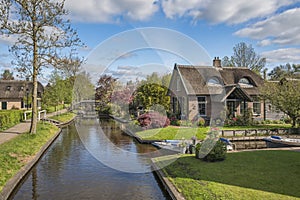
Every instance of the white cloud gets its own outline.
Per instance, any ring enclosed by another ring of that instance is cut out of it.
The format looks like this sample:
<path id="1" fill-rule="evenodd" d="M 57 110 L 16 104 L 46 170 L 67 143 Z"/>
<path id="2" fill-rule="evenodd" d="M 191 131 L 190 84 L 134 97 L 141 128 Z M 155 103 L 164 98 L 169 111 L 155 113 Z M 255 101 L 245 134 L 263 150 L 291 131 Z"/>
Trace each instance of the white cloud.
<path id="1" fill-rule="evenodd" d="M 87 22 L 117 22 L 121 18 L 127 18 L 133 20 L 140 20 L 140 21 L 149 19 L 158 9 L 158 5 L 154 1 L 148 0 L 144 1 L 138 0 L 67 0 L 65 4 L 67 10 L 69 10 L 71 15 L 72 19 L 76 21 Z"/>
<path id="2" fill-rule="evenodd" d="M 0 44 L 9 45 L 9 46 L 14 44 L 17 40 L 17 36 L 13 35 L 8 36 L 6 35 L 0 35 Z"/>
<path id="3" fill-rule="evenodd" d="M 218 23 L 237 24 L 241 23 L 246 22 L 252 19 L 264 17 L 272 14 L 276 12 L 281 7 L 293 4 L 296 0 L 250 0 L 252 1 L 246 0 L 188 0 L 190 1 L 182 0 L 162 0 L 162 8 L 165 14 L 168 18 L 183 17 L 185 16 L 194 18 L 195 19 L 202 19 L 207 20 L 212 23 Z"/>
<path id="4" fill-rule="evenodd" d="M 286 11 L 282 13 L 271 17 L 265 20 L 257 22 L 249 27 L 239 30 L 234 34 L 241 37 L 249 37 L 253 39 L 261 40 L 260 45 L 264 46 L 272 44 L 286 45 L 290 44 L 295 45 L 300 45 L 300 34 L 299 36 L 300 28 L 299 24 L 300 18 L 300 8 L 294 8 Z"/>
<path id="5" fill-rule="evenodd" d="M 281 64 L 290 63 L 300 63 L 300 49 L 298 48 L 283 48 L 281 49 L 280 49 L 264 52 L 261 55 L 261 56 L 266 58 L 268 63 L 283 63 Z"/>

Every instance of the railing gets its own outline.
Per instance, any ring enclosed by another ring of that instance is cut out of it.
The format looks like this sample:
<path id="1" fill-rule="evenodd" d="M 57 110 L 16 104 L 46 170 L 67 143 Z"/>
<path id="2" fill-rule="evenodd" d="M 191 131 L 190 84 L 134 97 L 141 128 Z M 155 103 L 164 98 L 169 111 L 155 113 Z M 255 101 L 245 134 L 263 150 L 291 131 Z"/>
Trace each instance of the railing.
<path id="1" fill-rule="evenodd" d="M 46 118 L 46 112 L 48 111 L 44 110 L 41 110 L 43 111 L 39 111 L 38 114 L 38 120 L 41 120 L 41 113 L 43 113 L 43 115 L 42 119 Z"/>
<path id="2" fill-rule="evenodd" d="M 258 136 L 275 135 L 282 135 L 289 134 L 289 129 L 281 128 L 277 128 L 273 129 L 259 129 L 241 130 L 222 130 L 222 137 L 234 137 L 245 136 L 243 137 Z"/>
<path id="3" fill-rule="evenodd" d="M 32 113 L 31 109 L 30 111 L 25 111 L 24 114 L 24 119 L 26 122 L 27 118 L 27 115 L 28 113 Z"/>
<path id="4" fill-rule="evenodd" d="M 38 120 L 41 120 L 42 118 L 46 118 L 46 110 L 41 110 L 43 111 L 39 111 L 38 114 Z M 30 111 L 25 111 L 24 114 L 24 119 L 26 122 L 27 118 L 27 114 L 32 113 L 31 109 Z M 43 112 L 43 116 L 41 119 L 41 115 Z"/>

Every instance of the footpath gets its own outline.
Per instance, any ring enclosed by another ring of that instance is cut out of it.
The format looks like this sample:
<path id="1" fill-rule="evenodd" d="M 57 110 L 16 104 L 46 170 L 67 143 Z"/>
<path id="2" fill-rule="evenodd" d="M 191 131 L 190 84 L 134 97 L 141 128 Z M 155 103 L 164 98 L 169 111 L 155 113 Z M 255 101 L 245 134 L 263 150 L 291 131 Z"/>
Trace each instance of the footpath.
<path id="1" fill-rule="evenodd" d="M 0 133 L 0 144 L 4 143 L 4 142 L 8 141 L 17 136 L 20 134 L 24 133 L 29 132 L 30 128 L 30 126 L 31 122 L 25 121 L 27 122 L 22 122 L 8 129 L 1 132 Z M 67 109 L 63 109 L 52 113 L 47 113 L 46 119 L 47 118 L 67 112 Z"/>

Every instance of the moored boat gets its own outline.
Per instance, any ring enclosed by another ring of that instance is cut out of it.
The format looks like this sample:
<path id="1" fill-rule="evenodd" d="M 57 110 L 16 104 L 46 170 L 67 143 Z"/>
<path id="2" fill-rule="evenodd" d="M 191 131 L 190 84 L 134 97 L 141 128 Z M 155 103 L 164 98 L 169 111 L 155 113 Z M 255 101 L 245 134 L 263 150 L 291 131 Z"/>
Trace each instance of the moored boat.
<path id="1" fill-rule="evenodd" d="M 269 136 L 271 137 L 263 138 L 263 139 L 266 143 L 268 148 L 285 147 L 291 147 L 300 146 L 300 139 L 287 138 L 283 138 L 280 136 Z"/>

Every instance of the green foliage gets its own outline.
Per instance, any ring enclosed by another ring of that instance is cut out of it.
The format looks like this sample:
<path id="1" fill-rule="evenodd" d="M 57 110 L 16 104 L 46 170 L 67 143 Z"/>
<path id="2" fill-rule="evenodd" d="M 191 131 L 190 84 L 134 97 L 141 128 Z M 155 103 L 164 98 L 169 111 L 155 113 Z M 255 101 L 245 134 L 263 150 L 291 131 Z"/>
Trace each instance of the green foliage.
<path id="1" fill-rule="evenodd" d="M 225 121 L 225 125 L 230 126 L 249 126 L 254 125 L 253 118 L 253 114 L 251 108 L 247 108 L 243 114 L 241 115 L 236 116 L 238 117 L 227 118 Z"/>
<path id="2" fill-rule="evenodd" d="M 115 87 L 117 83 L 117 79 L 105 74 L 100 77 L 97 83 L 96 90 L 95 99 L 97 103 L 97 110 L 101 113 L 105 114 L 109 114 L 111 113 L 111 109 L 109 104 L 111 103 L 111 97 L 113 93 Z"/>
<path id="3" fill-rule="evenodd" d="M 168 88 L 164 86 L 154 83 L 147 83 L 143 85 L 142 85 L 137 89 L 136 94 L 134 98 L 133 104 L 137 106 L 133 106 L 135 107 L 141 106 L 146 110 L 155 109 L 155 105 L 159 105 L 163 107 L 165 111 L 169 111 L 170 102 L 170 98 L 171 97 L 167 96 Z"/>
<path id="4" fill-rule="evenodd" d="M 37 129 L 37 134 L 22 134 L 11 140 L 0 145 L 0 161 L 1 165 L 0 172 L 1 176 L 0 177 L 0 192 L 6 183 L 6 182 L 18 172 L 40 149 L 59 129 L 54 125 L 46 123 L 39 123 Z"/>
<path id="5" fill-rule="evenodd" d="M 171 74 L 167 74 L 162 76 L 155 72 L 147 76 L 146 80 L 143 80 L 137 84 L 137 88 L 134 94 L 134 96 L 133 100 L 130 105 L 131 109 L 135 111 L 136 111 L 137 107 L 141 107 L 145 110 L 153 110 L 159 112 L 163 114 L 169 111 L 170 101 L 170 97 L 167 95 L 169 83 L 170 83 Z"/>
<path id="6" fill-rule="evenodd" d="M 223 161 L 225 159 L 227 150 L 226 148 L 226 144 L 223 142 L 219 140 L 215 143 L 215 144 L 213 148 L 203 159 L 205 161 L 212 162 L 219 161 Z"/>
<path id="7" fill-rule="evenodd" d="M 45 106 L 44 104 L 42 108 L 46 110 L 48 114 L 49 113 L 55 112 L 61 110 L 65 108 L 65 105 L 63 104 L 59 104 L 61 105 L 53 106 Z"/>
<path id="8" fill-rule="evenodd" d="M 205 125 L 205 119 L 201 117 L 198 119 L 198 124 L 196 124 L 200 127 L 204 127 Z"/>
<path id="9" fill-rule="evenodd" d="M 0 24 L 1 28 L 0 32 L 5 35 L 12 36 L 17 36 L 18 38 L 11 47 L 10 50 L 14 57 L 13 64 L 18 67 L 18 71 L 30 77 L 33 83 L 32 104 L 32 118 L 30 132 L 36 134 L 38 118 L 37 92 L 38 82 L 38 77 L 44 68 L 49 67 L 63 67 L 66 63 L 61 61 L 66 59 L 67 55 L 63 52 L 72 52 L 76 53 L 76 46 L 83 46 L 83 45 L 76 32 L 71 26 L 69 21 L 66 16 L 68 12 L 64 8 L 64 1 L 59 2 L 47 0 L 39 1 L 33 0 L 21 1 L 13 0 L 7 1 L 5 0 L 0 3 L 1 17 Z M 50 32 L 45 30 L 51 30 Z"/>
<path id="10" fill-rule="evenodd" d="M 284 79 L 279 82 L 280 83 L 274 82 L 266 82 L 264 86 L 261 89 L 262 96 L 266 99 L 268 99 L 271 103 L 273 105 L 278 109 L 286 114 L 291 118 L 292 122 L 292 126 L 294 127 L 297 125 L 297 121 L 300 117 L 300 81 L 298 80 L 294 80 Z"/>
<path id="11" fill-rule="evenodd" d="M 0 78 L 0 80 L 14 80 L 13 72 L 9 72 L 11 71 L 9 69 L 5 69 L 1 75 Z"/>
<path id="12" fill-rule="evenodd" d="M 51 117 L 50 118 L 61 122 L 63 123 L 68 122 L 76 116 L 76 114 L 70 112 L 66 112 L 68 113 L 65 113 Z"/>
<path id="13" fill-rule="evenodd" d="M 284 78 L 288 77 L 299 78 L 300 66 L 299 64 L 292 64 L 286 63 L 288 64 L 276 66 L 268 75 L 270 78 L 270 80 L 277 81 L 279 81 Z"/>
<path id="14" fill-rule="evenodd" d="M 23 112 L 22 110 L 6 110 L 4 111 L 0 111 L 0 130 L 4 130 L 13 126 L 19 123 L 24 119 Z"/>

